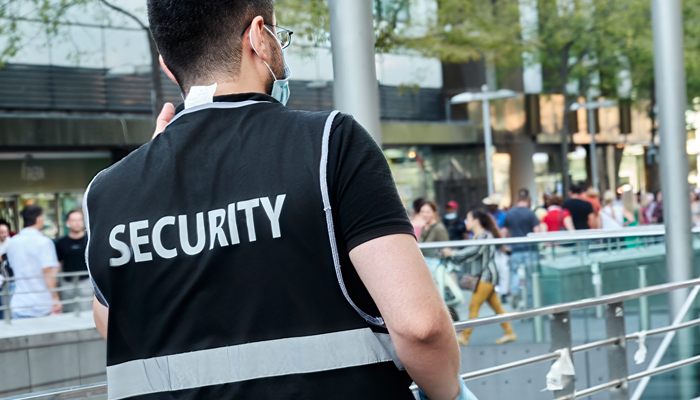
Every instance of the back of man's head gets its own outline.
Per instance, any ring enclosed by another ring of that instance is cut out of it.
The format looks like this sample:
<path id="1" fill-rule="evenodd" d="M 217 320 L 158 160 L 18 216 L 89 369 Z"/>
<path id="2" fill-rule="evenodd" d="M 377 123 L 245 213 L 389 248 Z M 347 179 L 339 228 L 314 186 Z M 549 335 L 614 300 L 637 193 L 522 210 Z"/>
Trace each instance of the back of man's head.
<path id="1" fill-rule="evenodd" d="M 572 184 L 570 187 L 569 192 L 574 195 L 580 195 L 585 190 L 584 185 L 580 184 Z"/>
<path id="2" fill-rule="evenodd" d="M 43 213 L 43 208 L 37 205 L 28 205 L 22 210 L 21 215 L 23 219 L 24 225 L 26 227 L 34 226 L 37 222 L 37 220 Z"/>
<path id="3" fill-rule="evenodd" d="M 147 4 L 150 28 L 163 60 L 177 80 L 184 93 L 191 86 L 217 82 L 232 82 L 239 73 L 242 57 L 242 36 L 247 27 L 256 16 L 262 16 L 266 24 L 274 24 L 274 0 L 148 0 Z"/>
<path id="4" fill-rule="evenodd" d="M 525 188 L 520 188 L 517 195 L 517 202 L 527 202 L 531 199 L 530 198 L 529 190 Z"/>

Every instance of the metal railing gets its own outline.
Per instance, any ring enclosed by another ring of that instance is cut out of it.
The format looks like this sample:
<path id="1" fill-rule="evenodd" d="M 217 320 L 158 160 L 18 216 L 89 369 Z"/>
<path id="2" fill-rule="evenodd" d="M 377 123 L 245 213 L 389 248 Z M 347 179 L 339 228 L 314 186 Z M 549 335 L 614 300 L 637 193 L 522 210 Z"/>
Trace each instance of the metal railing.
<path id="1" fill-rule="evenodd" d="M 0 309 L 3 313 L 5 323 L 11 324 L 13 318 L 12 314 L 12 310 L 24 309 L 38 307 L 51 307 L 55 304 L 68 305 L 75 305 L 73 312 L 76 317 L 79 317 L 82 310 L 81 303 L 93 302 L 93 297 L 79 297 L 80 289 L 92 288 L 92 284 L 87 280 L 80 280 L 89 276 L 87 270 L 85 272 L 67 272 L 26 277 L 5 277 L 0 294 L 2 301 Z M 61 300 L 57 302 L 45 303 L 35 303 L 19 306 L 11 306 L 12 295 L 20 295 L 46 293 L 60 293 L 74 290 L 75 294 L 73 298 Z M 37 291 L 17 291 L 13 289 L 18 281 L 45 279 L 48 277 L 52 277 L 57 279 L 57 287 L 52 289 Z M 71 282 L 63 281 L 62 278 L 73 278 Z"/>
<path id="2" fill-rule="evenodd" d="M 628 382 L 642 380 L 632 399 L 638 400 L 651 376 L 700 362 L 700 356 L 688 357 L 662 366 L 658 365 L 677 330 L 700 325 L 700 319 L 682 322 L 700 290 L 700 278 L 688 281 L 645 287 L 646 283 L 640 278 L 640 288 L 633 290 L 571 302 L 542 307 L 535 302 L 535 308 L 514 313 L 454 323 L 456 331 L 519 320 L 533 319 L 543 325 L 545 316 L 550 316 L 552 337 L 551 352 L 508 363 L 463 374 L 461 379 L 470 380 L 480 378 L 536 363 L 555 360 L 561 357 L 564 349 L 573 354 L 607 346 L 610 377 L 608 382 L 575 392 L 573 376 L 566 376 L 563 390 L 553 392 L 556 400 L 583 398 L 604 390 L 612 390 L 615 394 L 612 399 L 629 399 Z M 694 287 L 681 314 L 677 315 L 672 325 L 652 330 L 643 329 L 639 332 L 625 334 L 623 301 L 635 299 L 645 300 L 647 296 L 661 294 L 690 287 Z M 520 244 L 529 243 L 536 244 L 635 237 L 641 238 L 665 235 L 663 226 L 628 228 L 618 231 L 560 232 L 532 235 L 525 238 L 517 238 L 423 243 L 419 246 L 424 249 L 486 245 Z M 570 312 L 593 307 L 603 309 L 608 338 L 572 347 L 571 322 Z M 627 340 L 637 339 L 641 336 L 651 336 L 665 334 L 664 340 L 654 356 L 647 370 L 636 374 L 628 374 L 626 351 Z M 11 397 L 3 400 L 75 399 L 86 398 L 106 393 L 107 383 L 103 382 L 89 385 L 53 390 Z M 91 297 L 66 300 L 62 304 L 92 301 Z M 69 274 L 56 274 L 57 277 L 80 276 L 80 272 Z M 4 302 L 2 309 L 9 310 L 9 302 Z M 694 229 L 694 233 L 700 233 L 700 229 Z"/>
<path id="3" fill-rule="evenodd" d="M 563 389 L 554 392 L 556 400 L 580 399 L 604 390 L 612 390 L 614 394 L 611 399 L 629 399 L 628 386 L 629 382 L 646 378 L 696 363 L 700 363 L 700 356 L 695 356 L 673 362 L 659 367 L 652 363 L 646 371 L 629 375 L 627 365 L 626 344 L 628 340 L 637 339 L 642 335 L 647 336 L 673 333 L 678 330 L 700 325 L 700 319 L 681 322 L 694 300 L 700 288 L 700 278 L 684 282 L 659 285 L 568 303 L 539 308 L 516 313 L 454 323 L 456 331 L 543 316 L 551 315 L 552 333 L 552 352 L 464 374 L 460 377 L 466 381 L 484 377 L 532 364 L 560 358 L 565 350 L 571 353 L 583 352 L 606 346 L 608 351 L 609 381 L 577 392 L 574 388 L 574 376 L 565 375 L 563 381 Z M 625 333 L 623 302 L 647 296 L 666 293 L 695 286 L 688 299 L 683 314 L 676 317 L 674 323 L 668 326 L 643 332 Z M 607 338 L 577 346 L 572 346 L 571 323 L 570 311 L 599 306 L 606 307 Z M 6 398 L 1 400 L 28 400 L 73 399 L 88 398 L 106 393 L 107 382 L 34 393 Z M 661 359 L 657 356 L 666 349 L 662 346 L 653 359 Z M 411 390 L 418 390 L 414 384 Z"/>
<path id="4" fill-rule="evenodd" d="M 583 398 L 604 390 L 612 390 L 617 392 L 610 398 L 617 399 L 629 399 L 628 382 L 643 379 L 669 371 L 700 362 L 700 356 L 691 357 L 658 367 L 658 362 L 669 345 L 661 346 L 647 370 L 636 374 L 628 375 L 626 345 L 627 340 L 666 333 L 671 334 L 680 329 L 688 328 L 700 325 L 700 318 L 681 323 L 697 295 L 700 284 L 700 278 L 684 282 L 659 285 L 568 303 L 539 308 L 511 314 L 504 314 L 491 317 L 455 323 L 455 328 L 458 332 L 467 329 L 551 315 L 552 352 L 497 366 L 463 374 L 462 379 L 471 380 L 532 364 L 560 358 L 563 350 L 573 353 L 586 351 L 604 346 L 608 346 L 609 381 L 605 383 L 576 392 L 574 388 L 574 376 L 565 375 L 563 389 L 554 392 L 556 400 L 562 400 Z M 688 298 L 682 314 L 677 316 L 671 325 L 657 329 L 626 334 L 624 322 L 624 301 L 665 293 L 691 287 L 695 287 Z M 571 322 L 570 311 L 600 306 L 605 306 L 607 339 L 572 347 Z M 418 390 L 414 384 L 411 390 Z"/>

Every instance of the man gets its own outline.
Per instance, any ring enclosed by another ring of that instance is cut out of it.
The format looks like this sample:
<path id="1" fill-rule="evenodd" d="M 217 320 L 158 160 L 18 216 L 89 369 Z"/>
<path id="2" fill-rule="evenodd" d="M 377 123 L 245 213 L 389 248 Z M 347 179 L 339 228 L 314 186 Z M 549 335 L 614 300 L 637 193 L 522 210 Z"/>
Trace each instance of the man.
<path id="1" fill-rule="evenodd" d="M 500 194 L 495 193 L 483 199 L 482 202 L 486 207 L 486 211 L 493 217 L 496 222 L 499 229 L 503 228 L 503 225 L 506 215 L 504 211 L 500 209 L 500 205 L 502 198 Z"/>
<path id="2" fill-rule="evenodd" d="M 85 252 L 87 244 L 87 236 L 85 235 L 83 214 L 80 208 L 69 212 L 65 219 L 66 226 L 69 230 L 68 235 L 56 241 L 56 251 L 62 272 L 87 272 L 87 268 L 85 262 Z M 88 281 L 87 273 L 85 276 L 63 278 L 61 284 L 63 288 L 61 294 L 62 300 L 72 300 L 78 298 L 91 298 L 93 295 L 92 286 Z M 77 309 L 84 311 L 92 308 L 92 304 L 84 301 L 79 303 L 66 304 L 64 308 L 65 312 L 73 311 Z"/>
<path id="3" fill-rule="evenodd" d="M 36 205 L 27 205 L 21 213 L 25 227 L 14 237 L 10 240 L 7 251 L 8 261 L 12 268 L 16 279 L 15 292 L 10 303 L 13 318 L 17 319 L 26 318 L 42 317 L 61 312 L 62 308 L 56 289 L 56 276 L 50 276 L 58 273 L 58 262 L 54 245 L 52 241 L 41 233 L 44 226 L 43 209 Z"/>
<path id="4" fill-rule="evenodd" d="M 513 300 L 514 308 L 522 300 L 524 300 L 531 304 L 531 264 L 536 256 L 530 245 L 524 244 L 516 244 L 511 247 L 512 251 L 511 256 L 511 294 L 513 294 Z M 539 231 L 539 226 L 540 222 L 531 208 L 531 200 L 528 188 L 523 188 L 518 191 L 515 205 L 507 212 L 504 220 L 503 229 L 504 237 L 524 237 L 533 232 Z M 525 283 L 528 289 L 528 299 L 520 299 L 521 291 L 521 278 L 526 278 Z M 520 276 L 524 273 L 524 277 Z"/>
<path id="5" fill-rule="evenodd" d="M 562 207 L 570 212 L 575 229 L 580 230 L 594 229 L 598 228 L 597 216 L 591 203 L 583 199 L 584 187 L 580 184 L 572 184 L 569 190 L 569 199 L 565 201 Z"/>
<path id="6" fill-rule="evenodd" d="M 97 327 L 107 339 L 109 398 L 188 399 L 413 399 L 409 386 L 413 379 L 431 400 L 466 398 L 468 391 L 459 377 L 460 358 L 454 328 L 422 256 L 382 151 L 359 124 L 347 115 L 286 110 L 289 72 L 281 50 L 290 44 L 290 32 L 276 26 L 273 0 L 148 0 L 149 23 L 166 73 L 179 85 L 186 100 L 173 118 L 172 104 L 165 107 L 159 118 L 157 133 L 170 121 L 165 131 L 115 165 L 96 176 L 86 191 L 84 204 L 88 238 L 87 261 L 95 286 L 95 318 Z"/>
<path id="7" fill-rule="evenodd" d="M 443 223 L 447 230 L 449 236 L 449 240 L 464 240 L 468 238 L 466 229 L 465 224 L 463 220 L 459 218 L 457 213 L 459 206 L 456 201 L 449 201 L 446 205 L 445 209 L 446 213 L 443 219 Z"/>
<path id="8" fill-rule="evenodd" d="M 9 223 L 5 219 L 0 219 L 0 258 L 6 254 L 7 248 L 9 242 L 11 231 Z"/>

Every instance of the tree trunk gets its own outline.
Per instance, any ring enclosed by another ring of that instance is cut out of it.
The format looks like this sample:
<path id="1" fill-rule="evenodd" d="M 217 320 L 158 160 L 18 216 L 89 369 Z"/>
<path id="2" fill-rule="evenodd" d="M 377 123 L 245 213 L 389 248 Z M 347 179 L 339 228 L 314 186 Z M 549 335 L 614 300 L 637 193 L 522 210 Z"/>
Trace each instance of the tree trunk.
<path id="1" fill-rule="evenodd" d="M 152 86 L 151 91 L 152 111 L 154 120 L 156 119 L 165 102 L 161 77 L 161 71 L 157 46 L 148 28 L 146 31 L 148 37 L 151 59 L 151 74 Z"/>

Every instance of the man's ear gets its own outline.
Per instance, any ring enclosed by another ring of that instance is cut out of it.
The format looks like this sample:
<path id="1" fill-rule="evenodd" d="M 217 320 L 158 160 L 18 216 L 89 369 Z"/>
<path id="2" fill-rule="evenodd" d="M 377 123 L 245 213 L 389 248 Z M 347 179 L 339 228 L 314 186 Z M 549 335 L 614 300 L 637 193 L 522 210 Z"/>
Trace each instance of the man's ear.
<path id="1" fill-rule="evenodd" d="M 159 55 L 159 60 L 161 67 L 169 78 L 176 84 L 180 85 L 179 84 L 176 79 L 172 73 L 169 69 L 164 62 L 162 55 Z"/>
<path id="2" fill-rule="evenodd" d="M 248 33 L 250 37 L 248 44 L 252 43 L 254 49 L 251 49 L 252 51 L 257 52 L 257 56 L 264 61 L 269 62 L 269 57 L 268 50 L 266 44 L 267 42 L 265 32 L 264 21 L 261 16 L 257 16 L 252 20 Z"/>

